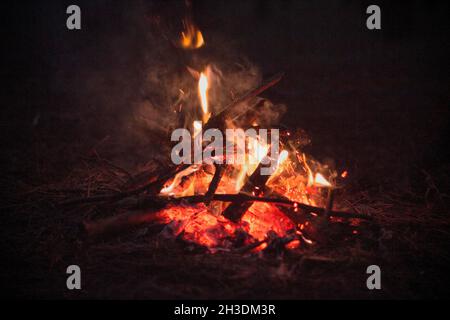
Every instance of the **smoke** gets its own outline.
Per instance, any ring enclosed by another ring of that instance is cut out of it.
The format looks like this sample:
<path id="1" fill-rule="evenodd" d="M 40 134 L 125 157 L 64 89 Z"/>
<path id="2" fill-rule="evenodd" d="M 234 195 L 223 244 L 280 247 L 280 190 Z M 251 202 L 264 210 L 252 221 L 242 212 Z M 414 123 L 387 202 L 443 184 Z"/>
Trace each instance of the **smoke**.
<path id="1" fill-rule="evenodd" d="M 66 97 L 65 106 L 59 110 L 59 116 L 73 122 L 83 138 L 94 142 L 108 136 L 113 145 L 106 144 L 104 152 L 142 160 L 160 154 L 168 154 L 171 130 L 181 126 L 186 126 L 199 116 L 200 108 L 197 92 L 197 80 L 187 67 L 200 72 L 209 66 L 212 74 L 209 95 L 212 114 L 221 110 L 234 99 L 256 85 L 261 81 L 261 74 L 258 68 L 246 59 L 225 35 L 206 33 L 206 46 L 197 50 L 185 50 L 176 45 L 180 38 L 181 22 L 185 13 L 179 3 L 168 2 L 163 6 L 155 2 L 142 2 L 127 2 L 125 11 L 122 5 L 110 5 L 110 10 L 114 19 L 105 21 L 99 29 L 91 28 L 82 34 L 83 46 L 79 48 L 73 43 L 62 45 L 60 59 L 53 62 L 55 69 L 52 88 L 55 93 Z M 254 100 L 258 105 L 258 117 L 263 126 L 277 121 L 284 110 L 284 106 L 275 106 L 266 100 Z M 94 15 L 95 10 L 85 11 Z M 244 108 L 255 107 L 250 104 Z"/>

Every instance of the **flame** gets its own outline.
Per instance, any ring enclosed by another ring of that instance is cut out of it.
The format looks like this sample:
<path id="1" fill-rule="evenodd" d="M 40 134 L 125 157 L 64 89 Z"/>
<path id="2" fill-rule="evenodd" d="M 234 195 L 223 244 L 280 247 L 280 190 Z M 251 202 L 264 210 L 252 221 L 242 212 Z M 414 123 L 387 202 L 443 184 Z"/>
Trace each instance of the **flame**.
<path id="1" fill-rule="evenodd" d="M 248 166 L 246 162 L 245 164 L 243 164 L 241 169 L 238 174 L 236 178 L 235 187 L 235 191 L 238 192 L 240 191 L 244 184 L 245 180 L 245 178 L 247 175 Z"/>
<path id="2" fill-rule="evenodd" d="M 208 83 L 208 79 L 204 72 L 201 72 L 198 84 L 199 95 L 200 97 L 202 110 L 204 114 L 208 114 L 208 103 L 207 92 L 209 88 Z"/>
<path id="3" fill-rule="evenodd" d="M 184 31 L 181 32 L 181 42 L 180 40 L 181 46 L 185 49 L 197 49 L 201 47 L 205 44 L 203 36 L 201 32 L 190 19 L 187 19 L 183 20 Z"/>
<path id="4" fill-rule="evenodd" d="M 324 178 L 322 174 L 318 173 L 317 172 L 314 179 L 314 183 L 316 186 L 327 187 L 332 187 L 332 185 L 328 180 Z"/>
<path id="5" fill-rule="evenodd" d="M 165 195 L 174 195 L 174 192 L 175 188 L 181 184 L 183 178 L 190 175 L 198 170 L 199 170 L 199 166 L 195 165 L 191 165 L 186 169 L 178 173 L 174 178 L 171 183 L 165 186 L 160 190 L 160 194 Z M 185 188 L 188 189 L 190 188 Z"/>
<path id="6" fill-rule="evenodd" d="M 288 151 L 284 150 L 279 154 L 278 162 L 278 166 L 279 166 L 285 162 L 288 157 L 289 154 Z"/>
<path id="7" fill-rule="evenodd" d="M 246 176 L 250 176 L 257 168 L 259 164 L 262 160 L 267 154 L 269 150 L 269 145 L 265 144 L 261 141 L 252 137 L 248 137 L 249 152 L 247 156 L 246 162 L 242 165 L 238 174 L 236 178 L 235 189 L 236 192 L 239 192 L 245 182 Z"/>
<path id="8" fill-rule="evenodd" d="M 269 149 L 269 145 L 264 143 L 261 141 L 257 139 L 250 137 L 249 137 L 248 141 L 249 147 L 248 162 L 247 171 L 247 175 L 251 175 L 256 169 L 259 164 L 264 158 L 268 153 Z"/>
<path id="9" fill-rule="evenodd" d="M 306 171 L 308 176 L 307 185 L 308 186 L 312 186 L 314 183 L 314 179 L 312 171 L 309 166 L 306 159 L 306 156 L 303 152 L 301 160 Z"/>
<path id="10" fill-rule="evenodd" d="M 289 153 L 287 150 L 282 150 L 279 154 L 277 161 L 277 165 L 274 172 L 272 174 L 268 180 L 266 184 L 266 185 L 269 184 L 269 185 L 281 175 L 284 170 L 284 166 L 283 165 L 286 161 L 288 159 Z"/>
<path id="11" fill-rule="evenodd" d="M 200 121 L 193 121 L 193 131 L 194 129 L 193 135 L 194 140 L 201 131 L 202 129 L 202 122 Z"/>
<path id="12" fill-rule="evenodd" d="M 303 154 L 301 159 L 303 163 L 303 165 L 306 171 L 308 176 L 307 185 L 309 187 L 313 186 L 322 187 L 332 187 L 332 185 L 322 174 L 318 173 L 314 175 L 306 160 L 306 156 L 307 155 Z"/>

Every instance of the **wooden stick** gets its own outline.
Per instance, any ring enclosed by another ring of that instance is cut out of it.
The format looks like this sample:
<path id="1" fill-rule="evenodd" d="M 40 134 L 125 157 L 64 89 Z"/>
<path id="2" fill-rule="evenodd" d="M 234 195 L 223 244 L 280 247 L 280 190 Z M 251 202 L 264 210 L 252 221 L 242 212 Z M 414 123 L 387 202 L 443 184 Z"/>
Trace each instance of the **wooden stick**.
<path id="1" fill-rule="evenodd" d="M 215 193 L 222 178 L 224 173 L 225 165 L 221 164 L 215 164 L 215 172 L 213 178 L 210 183 L 207 193 L 205 195 L 205 205 L 209 205 L 210 202 L 212 197 Z"/>
<path id="2" fill-rule="evenodd" d="M 261 161 L 257 168 L 247 180 L 244 185 L 241 189 L 241 192 L 251 194 L 256 194 L 263 190 L 268 179 L 269 179 L 270 175 L 261 175 L 260 171 L 262 166 L 263 161 Z M 222 215 L 228 219 L 234 222 L 238 222 L 248 209 L 249 209 L 253 202 L 248 201 L 242 202 L 236 201 L 231 204 L 223 211 Z M 258 186 L 259 190 L 255 190 Z"/>
<path id="3" fill-rule="evenodd" d="M 268 180 L 273 172 L 269 175 L 262 175 L 261 172 L 264 163 L 270 162 L 270 156 L 265 156 L 263 160 L 259 164 L 256 169 L 248 179 L 242 188 L 241 193 L 251 194 L 257 196 L 263 194 L 265 190 L 265 186 Z M 234 222 L 238 222 L 249 208 L 252 204 L 252 202 L 248 202 L 242 203 L 235 202 L 228 206 L 224 211 L 222 215 Z"/>
<path id="4" fill-rule="evenodd" d="M 125 198 L 139 194 L 145 191 L 154 191 L 159 192 L 165 182 L 174 176 L 178 173 L 186 169 L 189 165 L 182 165 L 174 168 L 169 172 L 159 178 L 148 183 L 140 187 L 127 191 L 121 192 L 114 194 L 98 195 L 87 197 L 83 197 L 72 199 L 58 203 L 63 206 L 71 205 L 91 203 L 100 202 L 112 202 L 121 200 Z"/>
<path id="5" fill-rule="evenodd" d="M 83 229 L 88 238 L 93 240 L 104 239 L 111 236 L 128 231 L 136 227 L 148 224 L 151 222 L 155 222 L 157 217 L 155 213 L 160 210 L 156 210 L 150 211 L 146 210 L 145 212 L 131 212 L 120 214 L 107 218 L 98 221 L 88 222 L 83 222 Z"/>
<path id="6" fill-rule="evenodd" d="M 334 198 L 335 189 L 331 187 L 329 189 L 328 187 L 327 202 L 324 213 L 324 217 L 325 221 L 328 221 L 329 215 L 333 208 Z"/>

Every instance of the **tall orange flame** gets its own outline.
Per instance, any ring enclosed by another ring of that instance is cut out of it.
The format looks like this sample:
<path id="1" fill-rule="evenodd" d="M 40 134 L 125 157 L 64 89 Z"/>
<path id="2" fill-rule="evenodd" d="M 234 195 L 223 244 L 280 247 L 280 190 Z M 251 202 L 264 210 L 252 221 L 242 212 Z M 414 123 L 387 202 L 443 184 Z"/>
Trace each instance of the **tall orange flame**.
<path id="1" fill-rule="evenodd" d="M 202 72 L 199 79 L 198 85 L 198 89 L 201 105 L 201 106 L 203 113 L 203 122 L 206 123 L 209 118 L 210 114 L 208 108 L 209 110 L 208 99 L 208 95 L 209 85 L 208 78 L 206 74 Z"/>
<path id="2" fill-rule="evenodd" d="M 200 98 L 201 102 L 201 106 L 204 114 L 208 113 L 208 101 L 207 97 L 208 83 L 208 79 L 206 75 L 202 72 L 200 75 L 199 81 L 198 85 Z"/>

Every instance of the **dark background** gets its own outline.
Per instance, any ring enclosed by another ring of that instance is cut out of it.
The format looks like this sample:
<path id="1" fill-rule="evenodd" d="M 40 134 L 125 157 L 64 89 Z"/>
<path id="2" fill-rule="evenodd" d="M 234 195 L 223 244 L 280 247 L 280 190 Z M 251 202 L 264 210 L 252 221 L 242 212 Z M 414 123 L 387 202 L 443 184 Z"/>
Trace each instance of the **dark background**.
<path id="1" fill-rule="evenodd" d="M 264 76 L 283 71 L 287 74 L 279 85 L 266 94 L 275 102 L 287 104 L 288 110 L 282 121 L 285 126 L 305 129 L 313 141 L 308 151 L 321 160 L 335 163 L 337 168 L 349 170 L 350 176 L 349 191 L 392 192 L 422 208 L 433 206 L 447 220 L 449 152 L 447 148 L 449 111 L 448 34 L 448 1 L 256 1 L 193 1 L 193 16 L 205 36 L 207 47 L 200 53 L 220 59 L 222 53 L 230 61 L 242 55 L 258 66 Z M 142 84 L 146 72 L 156 61 L 152 50 L 163 47 L 146 36 L 154 17 L 160 17 L 169 35 L 179 28 L 185 9 L 183 1 L 105 1 L 75 1 L 82 9 L 82 31 L 68 31 L 65 26 L 67 1 L 26 1 L 2 2 L 3 67 L 1 72 L 3 99 L 1 111 L 3 187 L 6 197 L 2 212 L 5 216 L 2 226 L 5 238 L 2 242 L 2 279 L 30 274 L 35 266 L 41 265 L 40 284 L 46 282 L 45 262 L 25 255 L 34 250 L 14 254 L 34 241 L 25 234 L 21 238 L 16 236 L 26 227 L 26 218 L 16 221 L 9 206 L 9 199 L 17 199 L 20 186 L 26 184 L 35 186 L 62 177 L 78 159 L 73 154 L 82 154 L 105 137 L 119 134 L 132 103 L 142 98 Z M 119 144 L 123 154 L 106 150 L 105 156 L 124 162 L 130 167 L 147 160 L 137 146 L 149 142 L 133 140 L 133 136 Z M 367 30 L 365 23 L 367 16 L 365 10 L 370 3 L 380 5 L 382 13 L 382 30 Z M 20 285 L 7 285 L 19 296 L 32 296 L 22 281 Z M 425 284 L 429 296 L 442 295 L 442 288 L 437 292 Z M 434 257 L 430 255 L 418 258 L 419 263 Z M 445 261 L 436 269 L 443 270 Z"/>

